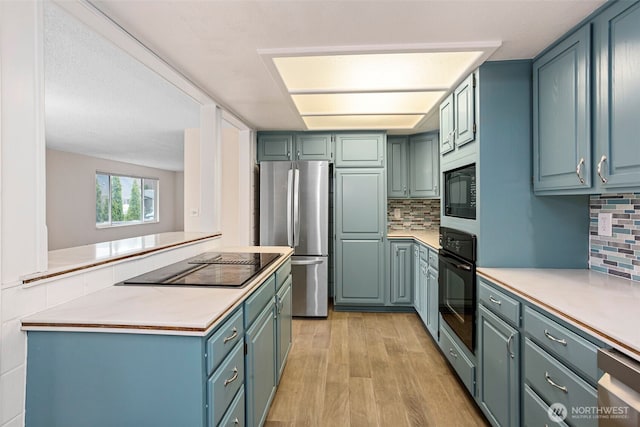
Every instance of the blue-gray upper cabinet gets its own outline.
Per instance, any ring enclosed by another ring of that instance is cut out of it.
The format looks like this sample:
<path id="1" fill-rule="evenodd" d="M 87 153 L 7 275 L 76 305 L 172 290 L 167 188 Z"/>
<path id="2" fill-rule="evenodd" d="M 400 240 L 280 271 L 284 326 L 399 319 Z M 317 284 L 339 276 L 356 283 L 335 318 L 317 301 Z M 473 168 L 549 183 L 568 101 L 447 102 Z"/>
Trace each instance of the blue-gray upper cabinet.
<path id="1" fill-rule="evenodd" d="M 454 141 L 457 148 L 475 139 L 475 76 L 472 72 L 454 91 Z"/>
<path id="2" fill-rule="evenodd" d="M 601 192 L 626 190 L 637 191 L 640 187 L 640 146 L 637 139 L 640 134 L 640 121 L 637 114 L 640 109 L 640 100 L 637 89 L 640 84 L 640 24 L 640 2 L 621 1 L 615 3 L 594 19 L 595 82 L 596 101 L 594 161 L 597 175 L 596 179 Z"/>
<path id="3" fill-rule="evenodd" d="M 475 140 L 476 127 L 475 122 L 475 74 L 471 73 L 466 79 L 457 86 L 454 90 L 440 105 L 440 154 L 445 155 L 450 152 L 453 152 L 456 148 Z"/>
<path id="4" fill-rule="evenodd" d="M 412 268 L 413 266 L 412 257 L 414 249 L 414 244 L 409 241 L 392 241 L 390 244 L 390 251 L 391 263 L 390 272 L 391 278 L 390 282 L 391 286 L 390 303 L 394 305 L 407 306 L 411 306 L 413 301 L 412 290 Z"/>
<path id="5" fill-rule="evenodd" d="M 386 135 L 383 133 L 345 133 L 345 134 L 335 134 L 335 146 L 336 150 L 335 163 L 336 167 L 384 167 L 384 156 L 386 148 Z"/>
<path id="6" fill-rule="evenodd" d="M 538 59 L 533 64 L 533 113 L 534 187 L 535 191 L 565 189 L 587 189 L 591 187 L 591 92 L 590 79 L 591 25 L 587 24 Z"/>
<path id="7" fill-rule="evenodd" d="M 299 133 L 295 135 L 294 156 L 294 160 L 324 160 L 331 161 L 333 153 L 332 150 L 332 135 L 329 133 Z"/>
<path id="8" fill-rule="evenodd" d="M 512 426 L 519 425 L 520 391 L 520 352 L 519 348 L 520 332 L 511 326 L 480 304 L 479 308 L 478 325 L 479 340 L 478 353 L 479 366 L 478 375 L 478 401 L 483 411 L 493 426 Z"/>
<path id="9" fill-rule="evenodd" d="M 412 197 L 439 197 L 439 167 L 438 138 L 437 133 L 429 133 L 412 136 L 409 139 L 409 195 Z"/>
<path id="10" fill-rule="evenodd" d="M 454 115 L 453 92 L 440 104 L 439 110 L 440 130 L 440 153 L 445 154 L 454 150 Z"/>
<path id="11" fill-rule="evenodd" d="M 408 196 L 407 153 L 407 137 L 401 136 L 389 136 L 387 139 L 387 198 L 403 198 Z"/>
<path id="12" fill-rule="evenodd" d="M 385 176 L 384 169 L 379 168 L 365 169 L 341 169 L 337 168 L 335 173 L 336 209 L 336 239 L 373 239 L 382 240 L 386 227 L 386 215 Z"/>
<path id="13" fill-rule="evenodd" d="M 257 161 L 283 161 L 292 160 L 293 145 L 294 137 L 292 133 L 267 133 L 265 134 L 259 134 L 257 145 L 258 150 L 257 157 Z"/>

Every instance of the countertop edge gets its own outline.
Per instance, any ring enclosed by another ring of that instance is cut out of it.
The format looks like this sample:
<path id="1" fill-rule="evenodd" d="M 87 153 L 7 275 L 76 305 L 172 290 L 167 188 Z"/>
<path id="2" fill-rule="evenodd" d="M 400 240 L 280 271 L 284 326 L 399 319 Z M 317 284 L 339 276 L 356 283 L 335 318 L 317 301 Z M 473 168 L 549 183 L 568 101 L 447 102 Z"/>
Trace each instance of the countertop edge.
<path id="1" fill-rule="evenodd" d="M 478 268 L 476 271 L 479 276 L 489 280 L 496 285 L 500 286 L 509 292 L 542 308 L 557 317 L 571 324 L 586 333 L 593 336 L 598 339 L 637 360 L 640 360 L 640 350 L 622 342 L 591 326 L 578 319 L 564 313 L 542 301 L 523 292 L 513 287 L 501 280 L 494 277 Z"/>
<path id="2" fill-rule="evenodd" d="M 437 231 L 423 231 L 421 230 L 416 232 L 416 230 L 392 230 L 388 231 L 386 236 L 388 240 L 404 240 L 411 239 L 427 246 L 436 251 L 440 250 L 439 249 L 439 244 L 434 243 L 431 239 L 426 239 L 419 234 L 428 234 L 435 233 L 435 235 L 439 235 Z"/>

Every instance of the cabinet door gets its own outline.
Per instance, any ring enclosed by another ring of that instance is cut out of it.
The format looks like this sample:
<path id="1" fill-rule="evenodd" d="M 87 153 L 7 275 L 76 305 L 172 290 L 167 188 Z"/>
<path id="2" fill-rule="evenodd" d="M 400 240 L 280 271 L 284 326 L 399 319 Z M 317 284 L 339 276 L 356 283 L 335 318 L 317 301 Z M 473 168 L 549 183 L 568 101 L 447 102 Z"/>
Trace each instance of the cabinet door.
<path id="1" fill-rule="evenodd" d="M 276 333 L 277 331 L 277 374 L 276 383 L 279 384 L 286 362 L 289 351 L 291 347 L 292 339 L 292 281 L 290 275 L 286 282 L 276 296 L 277 300 L 276 304 L 277 316 Z"/>
<path id="2" fill-rule="evenodd" d="M 331 134 L 327 133 L 318 134 L 312 133 L 298 133 L 295 138 L 295 148 L 294 157 L 298 160 L 321 160 L 332 161 L 332 147 Z"/>
<path id="3" fill-rule="evenodd" d="M 419 246 L 415 244 L 414 248 L 413 261 L 413 275 L 412 279 L 414 291 L 414 307 L 416 311 L 422 319 L 422 302 L 423 298 L 422 295 L 423 291 L 420 287 L 420 269 Z"/>
<path id="4" fill-rule="evenodd" d="M 479 338 L 478 355 L 479 363 L 478 398 L 481 408 L 493 425 L 500 426 L 513 426 L 519 424 L 520 389 L 520 379 L 519 368 L 520 364 L 519 341 L 519 332 L 487 309 L 483 305 L 479 305 Z"/>
<path id="5" fill-rule="evenodd" d="M 335 161 L 336 167 L 384 167 L 384 154 L 386 147 L 386 136 L 382 133 L 378 133 L 362 134 L 355 133 L 351 134 L 336 134 L 336 157 Z"/>
<path id="6" fill-rule="evenodd" d="M 262 134 L 258 136 L 258 152 L 257 154 L 258 162 L 265 161 L 285 161 L 293 159 L 291 155 L 293 146 L 293 134 L 288 133 L 286 134 Z"/>
<path id="7" fill-rule="evenodd" d="M 638 95 L 640 57 L 640 2 L 618 2 L 600 14 L 595 20 L 594 29 L 596 84 L 596 141 L 594 153 L 594 163 L 602 176 L 595 177 L 602 192 L 622 188 L 633 191 L 640 189 L 640 150 L 638 139 L 640 132 L 640 121 L 637 114 L 640 109 L 640 99 Z"/>
<path id="8" fill-rule="evenodd" d="M 407 137 L 388 137 L 387 142 L 387 198 L 402 198 L 407 197 L 408 193 L 407 182 Z"/>
<path id="9" fill-rule="evenodd" d="M 453 93 L 452 93 L 441 103 L 439 108 L 440 124 L 440 154 L 445 154 L 454 150 L 454 116 Z"/>
<path id="10" fill-rule="evenodd" d="M 439 194 L 439 165 L 438 138 L 436 133 L 432 133 L 411 137 L 409 141 L 409 193 L 410 197 L 437 197 Z"/>
<path id="11" fill-rule="evenodd" d="M 337 239 L 382 239 L 384 234 L 386 219 L 386 201 L 385 192 L 384 169 L 378 168 L 374 169 L 336 169 L 336 231 Z"/>
<path id="12" fill-rule="evenodd" d="M 247 423 L 251 426 L 261 426 L 265 421 L 276 387 L 276 328 L 274 312 L 274 305 L 272 300 L 267 306 L 246 333 L 247 352 L 246 357 L 246 387 Z"/>
<path id="13" fill-rule="evenodd" d="M 429 306 L 428 283 L 428 263 L 420 259 L 419 283 L 420 291 L 422 300 L 421 305 L 422 310 L 420 314 L 424 324 L 428 326 L 429 314 Z"/>
<path id="14" fill-rule="evenodd" d="M 391 242 L 391 288 L 390 303 L 397 305 L 410 305 L 412 302 L 412 265 L 413 243 L 407 242 Z"/>
<path id="15" fill-rule="evenodd" d="M 438 299 L 438 271 L 433 268 L 428 268 L 427 279 L 427 287 L 426 294 L 427 292 L 426 304 L 427 318 L 426 325 L 429 332 L 436 341 L 438 340 L 439 319 L 438 312 L 439 314 Z"/>
<path id="16" fill-rule="evenodd" d="M 475 77 L 472 72 L 453 92 L 454 114 L 454 136 L 455 146 L 459 147 L 475 139 Z"/>
<path id="17" fill-rule="evenodd" d="M 336 304 L 348 305 L 353 304 L 382 305 L 385 301 L 383 288 L 384 284 L 384 245 L 382 240 L 337 240 L 336 245 L 336 291 L 335 300 Z"/>
<path id="18" fill-rule="evenodd" d="M 533 103 L 534 189 L 538 191 L 543 190 L 591 188 L 591 158 L 590 154 L 591 140 L 590 101 L 591 97 L 590 82 L 590 25 L 586 25 L 533 63 Z"/>

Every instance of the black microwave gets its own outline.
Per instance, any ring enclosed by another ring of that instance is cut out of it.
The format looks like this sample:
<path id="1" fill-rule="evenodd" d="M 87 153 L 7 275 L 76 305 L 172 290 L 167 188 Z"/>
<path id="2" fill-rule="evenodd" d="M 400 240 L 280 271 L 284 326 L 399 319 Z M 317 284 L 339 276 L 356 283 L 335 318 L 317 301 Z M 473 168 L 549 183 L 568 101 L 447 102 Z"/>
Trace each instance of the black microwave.
<path id="1" fill-rule="evenodd" d="M 470 219 L 476 219 L 476 163 L 444 172 L 444 215 L 446 216 Z"/>

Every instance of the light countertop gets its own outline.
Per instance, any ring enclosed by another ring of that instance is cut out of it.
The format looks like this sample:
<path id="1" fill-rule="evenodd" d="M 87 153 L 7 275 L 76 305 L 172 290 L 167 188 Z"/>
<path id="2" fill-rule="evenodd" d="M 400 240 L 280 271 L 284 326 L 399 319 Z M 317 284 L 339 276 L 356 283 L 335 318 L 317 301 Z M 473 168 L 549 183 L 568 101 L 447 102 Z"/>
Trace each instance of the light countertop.
<path id="1" fill-rule="evenodd" d="M 219 237 L 221 233 L 181 232 L 166 232 L 161 233 L 129 238 L 50 251 L 48 253 L 48 266 L 47 271 L 26 276 L 22 278 L 24 283 L 29 283 L 63 274 L 129 258 L 178 246 L 202 241 Z"/>
<path id="2" fill-rule="evenodd" d="M 22 319 L 22 330 L 32 330 L 79 331 L 187 335 L 203 336 L 210 332 L 224 317 L 242 303 L 247 296 L 282 265 L 291 255 L 293 251 L 288 247 L 264 247 L 240 247 L 215 249 L 222 252 L 274 252 L 283 254 L 242 289 L 222 288 L 131 286 L 113 286 L 32 315 Z"/>
<path id="3" fill-rule="evenodd" d="M 478 274 L 501 286 L 526 300 L 530 301 L 617 349 L 640 361 L 640 283 L 585 269 L 545 269 L 477 268 Z"/>
<path id="4" fill-rule="evenodd" d="M 387 239 L 413 239 L 418 241 L 426 245 L 431 247 L 432 249 L 437 250 L 440 248 L 439 237 L 439 231 L 435 230 L 389 230 L 387 233 Z"/>

